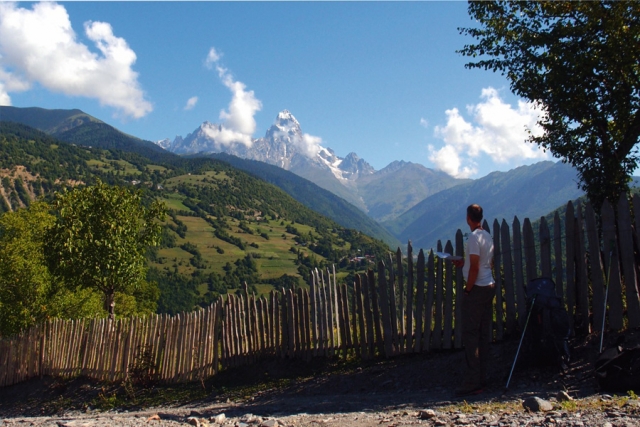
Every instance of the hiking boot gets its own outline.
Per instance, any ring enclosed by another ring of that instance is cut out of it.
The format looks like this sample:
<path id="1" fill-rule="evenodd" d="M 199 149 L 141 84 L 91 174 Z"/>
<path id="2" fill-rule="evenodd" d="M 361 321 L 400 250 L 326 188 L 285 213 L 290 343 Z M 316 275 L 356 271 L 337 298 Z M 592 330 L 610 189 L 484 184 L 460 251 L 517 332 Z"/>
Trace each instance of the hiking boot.
<path id="1" fill-rule="evenodd" d="M 484 387 L 481 385 L 463 385 L 455 390 L 455 395 L 459 397 L 472 395 L 476 395 L 481 393 L 484 392 Z"/>

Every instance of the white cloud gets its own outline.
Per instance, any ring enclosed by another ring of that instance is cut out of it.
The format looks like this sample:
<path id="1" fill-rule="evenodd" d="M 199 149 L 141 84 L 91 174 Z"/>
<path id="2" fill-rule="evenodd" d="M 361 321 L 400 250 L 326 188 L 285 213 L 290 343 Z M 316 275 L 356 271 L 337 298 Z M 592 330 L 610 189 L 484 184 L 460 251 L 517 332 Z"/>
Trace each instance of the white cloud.
<path id="1" fill-rule="evenodd" d="M 299 147 L 306 156 L 311 158 L 316 156 L 322 148 L 322 141 L 321 137 L 319 137 L 304 133 L 302 136 L 302 141 L 298 141 L 301 143 Z"/>
<path id="2" fill-rule="evenodd" d="M 473 175 L 477 173 L 477 168 L 474 162 L 470 161 L 468 165 L 462 167 L 462 160 L 460 155 L 456 151 L 454 147 L 450 145 L 446 145 L 439 150 L 435 150 L 433 146 L 429 144 L 428 148 L 431 153 L 430 160 L 437 165 L 439 169 L 450 175 L 460 178 L 465 178 Z"/>
<path id="3" fill-rule="evenodd" d="M 217 63 L 220 57 L 212 46 L 209 52 L 206 63 L 209 64 L 211 59 L 216 58 L 214 62 L 220 79 L 225 86 L 232 92 L 232 98 L 228 107 L 228 111 L 221 110 L 219 117 L 222 123 L 218 126 L 212 126 L 205 128 L 208 136 L 216 140 L 217 143 L 224 145 L 229 145 L 236 142 L 242 143 L 248 147 L 252 146 L 252 136 L 256 128 L 256 123 L 254 117 L 255 113 L 261 110 L 262 106 L 261 101 L 256 98 L 252 90 L 247 91 L 244 83 L 234 80 L 232 75 L 224 68 Z"/>
<path id="4" fill-rule="evenodd" d="M 51 2 L 36 3 L 31 9 L 20 8 L 14 3 L 0 2 L 0 85 L 0 99 L 7 100 L 9 93 L 28 90 L 34 82 L 49 90 L 67 95 L 95 98 L 103 105 L 114 107 L 127 116 L 139 118 L 152 111 L 152 105 L 146 100 L 138 82 L 138 74 L 132 68 L 137 56 L 124 39 L 115 36 L 109 23 L 88 21 L 83 25 L 86 37 L 94 43 L 100 54 L 94 53 L 85 45 L 78 41 L 64 6 Z"/>
<path id="5" fill-rule="evenodd" d="M 420 120 L 420 125 L 425 128 L 428 128 L 429 124 L 429 123 L 426 119 L 422 118 Z"/>
<path id="6" fill-rule="evenodd" d="M 205 65 L 209 68 L 211 69 L 212 68 L 214 64 L 218 62 L 222 55 L 218 53 L 214 47 L 211 47 L 207 57 L 205 61 Z"/>
<path id="7" fill-rule="evenodd" d="M 5 87 L 1 82 L 0 84 L 0 106 L 11 106 L 11 99 L 6 90 L 5 91 Z"/>
<path id="8" fill-rule="evenodd" d="M 488 156 L 494 163 L 507 164 L 513 167 L 521 165 L 528 161 L 548 159 L 549 155 L 537 146 L 526 141 L 529 129 L 534 135 L 540 135 L 543 131 L 537 124 L 542 112 L 532 104 L 519 100 L 516 108 L 502 101 L 496 89 L 490 87 L 482 90 L 481 102 L 476 105 L 467 106 L 467 112 L 472 118 L 472 122 L 467 121 L 456 108 L 446 110 L 447 120 L 446 126 L 435 126 L 434 135 L 444 141 L 444 145 L 439 148 L 429 145 L 429 159 L 440 169 L 456 177 L 471 177 L 478 172 L 476 161 L 482 156 Z"/>
<path id="9" fill-rule="evenodd" d="M 190 110 L 194 108 L 198 101 L 198 97 L 196 96 L 192 96 L 194 97 L 189 98 L 184 108 L 184 110 Z"/>
<path id="10" fill-rule="evenodd" d="M 281 138 L 289 141 L 293 146 L 297 148 L 299 152 L 307 157 L 312 158 L 314 157 L 323 149 L 322 144 L 322 138 L 305 133 L 301 135 L 299 132 L 291 131 L 288 129 L 284 129 L 273 133 L 274 138 Z"/>
<path id="11" fill-rule="evenodd" d="M 9 92 L 19 92 L 28 90 L 31 86 L 29 82 L 19 78 L 19 77 L 14 74 L 7 72 L 0 68 L 0 105 L 8 106 L 12 105 L 10 97 Z M 0 65 L 1 63 L 1 53 L 0 55 Z"/>

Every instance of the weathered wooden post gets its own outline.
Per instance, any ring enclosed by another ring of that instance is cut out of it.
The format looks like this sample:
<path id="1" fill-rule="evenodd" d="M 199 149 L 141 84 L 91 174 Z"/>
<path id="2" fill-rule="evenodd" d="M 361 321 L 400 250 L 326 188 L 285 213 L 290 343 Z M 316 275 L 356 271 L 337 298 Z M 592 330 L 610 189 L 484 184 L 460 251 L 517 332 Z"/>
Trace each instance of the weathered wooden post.
<path id="1" fill-rule="evenodd" d="M 423 344 L 423 320 L 424 298 L 425 272 L 425 258 L 423 250 L 421 248 L 418 255 L 417 264 L 416 287 L 415 332 L 414 334 L 415 340 L 414 352 L 418 353 L 422 350 Z"/>

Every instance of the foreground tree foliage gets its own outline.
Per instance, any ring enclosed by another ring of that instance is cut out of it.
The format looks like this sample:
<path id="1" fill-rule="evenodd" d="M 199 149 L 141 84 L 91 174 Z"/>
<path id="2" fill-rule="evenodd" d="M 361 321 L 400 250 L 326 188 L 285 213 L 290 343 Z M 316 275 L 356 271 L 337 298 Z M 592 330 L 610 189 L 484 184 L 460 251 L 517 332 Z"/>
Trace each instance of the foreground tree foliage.
<path id="1" fill-rule="evenodd" d="M 45 203 L 33 203 L 29 208 L 6 213 L 0 217 L 0 335 L 9 335 L 14 334 L 37 323 L 53 317 L 74 318 L 98 316 L 102 311 L 100 294 L 90 289 L 71 292 L 51 275 L 45 263 L 44 248 L 44 240 L 46 232 L 54 223 L 55 217 L 49 213 L 50 206 Z"/>
<path id="2" fill-rule="evenodd" d="M 147 207 L 143 206 L 141 192 L 132 192 L 123 187 L 111 186 L 98 181 L 96 185 L 79 188 L 69 192 L 57 193 L 53 205 L 56 216 L 55 221 L 47 234 L 47 262 L 53 274 L 63 280 L 68 286 L 93 289 L 100 292 L 104 299 L 104 307 L 113 319 L 115 315 L 116 293 L 133 296 L 137 292 L 154 294 L 157 301 L 157 290 L 149 289 L 150 284 L 145 282 L 146 270 L 146 254 L 148 247 L 158 245 L 161 228 L 160 220 L 164 219 L 165 207 L 157 201 Z"/>
<path id="3" fill-rule="evenodd" d="M 628 192 L 628 184 L 638 162 L 638 152 L 635 146 L 640 136 L 640 2 L 632 1 L 546 2 L 531 1 L 521 2 L 499 1 L 495 2 L 469 2 L 469 15 L 480 24 L 478 28 L 463 28 L 461 33 L 474 37 L 479 43 L 465 46 L 459 53 L 479 60 L 467 64 L 467 68 L 479 68 L 500 72 L 510 80 L 511 90 L 516 94 L 538 104 L 545 114 L 539 123 L 545 131 L 542 136 L 531 135 L 529 139 L 576 168 L 582 181 L 581 185 L 596 208 L 600 207 L 605 198 L 616 201 L 622 193 Z"/>

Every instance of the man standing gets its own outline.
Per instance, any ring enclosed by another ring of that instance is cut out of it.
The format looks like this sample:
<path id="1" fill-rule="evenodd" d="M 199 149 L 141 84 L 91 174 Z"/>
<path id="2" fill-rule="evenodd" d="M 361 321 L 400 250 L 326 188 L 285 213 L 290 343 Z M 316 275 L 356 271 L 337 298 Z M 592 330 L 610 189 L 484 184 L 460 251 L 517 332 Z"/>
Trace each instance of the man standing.
<path id="1" fill-rule="evenodd" d="M 491 336 L 492 302 L 495 295 L 495 283 L 492 272 L 494 246 L 491 235 L 482 228 L 483 212 L 482 208 L 476 204 L 472 204 L 467 209 L 467 222 L 471 231 L 466 244 L 464 259 L 452 261 L 456 267 L 463 267 L 463 274 L 466 282 L 463 299 L 463 328 L 462 337 L 466 356 L 467 368 L 463 382 L 455 394 L 461 396 L 481 393 L 485 386 Z"/>

